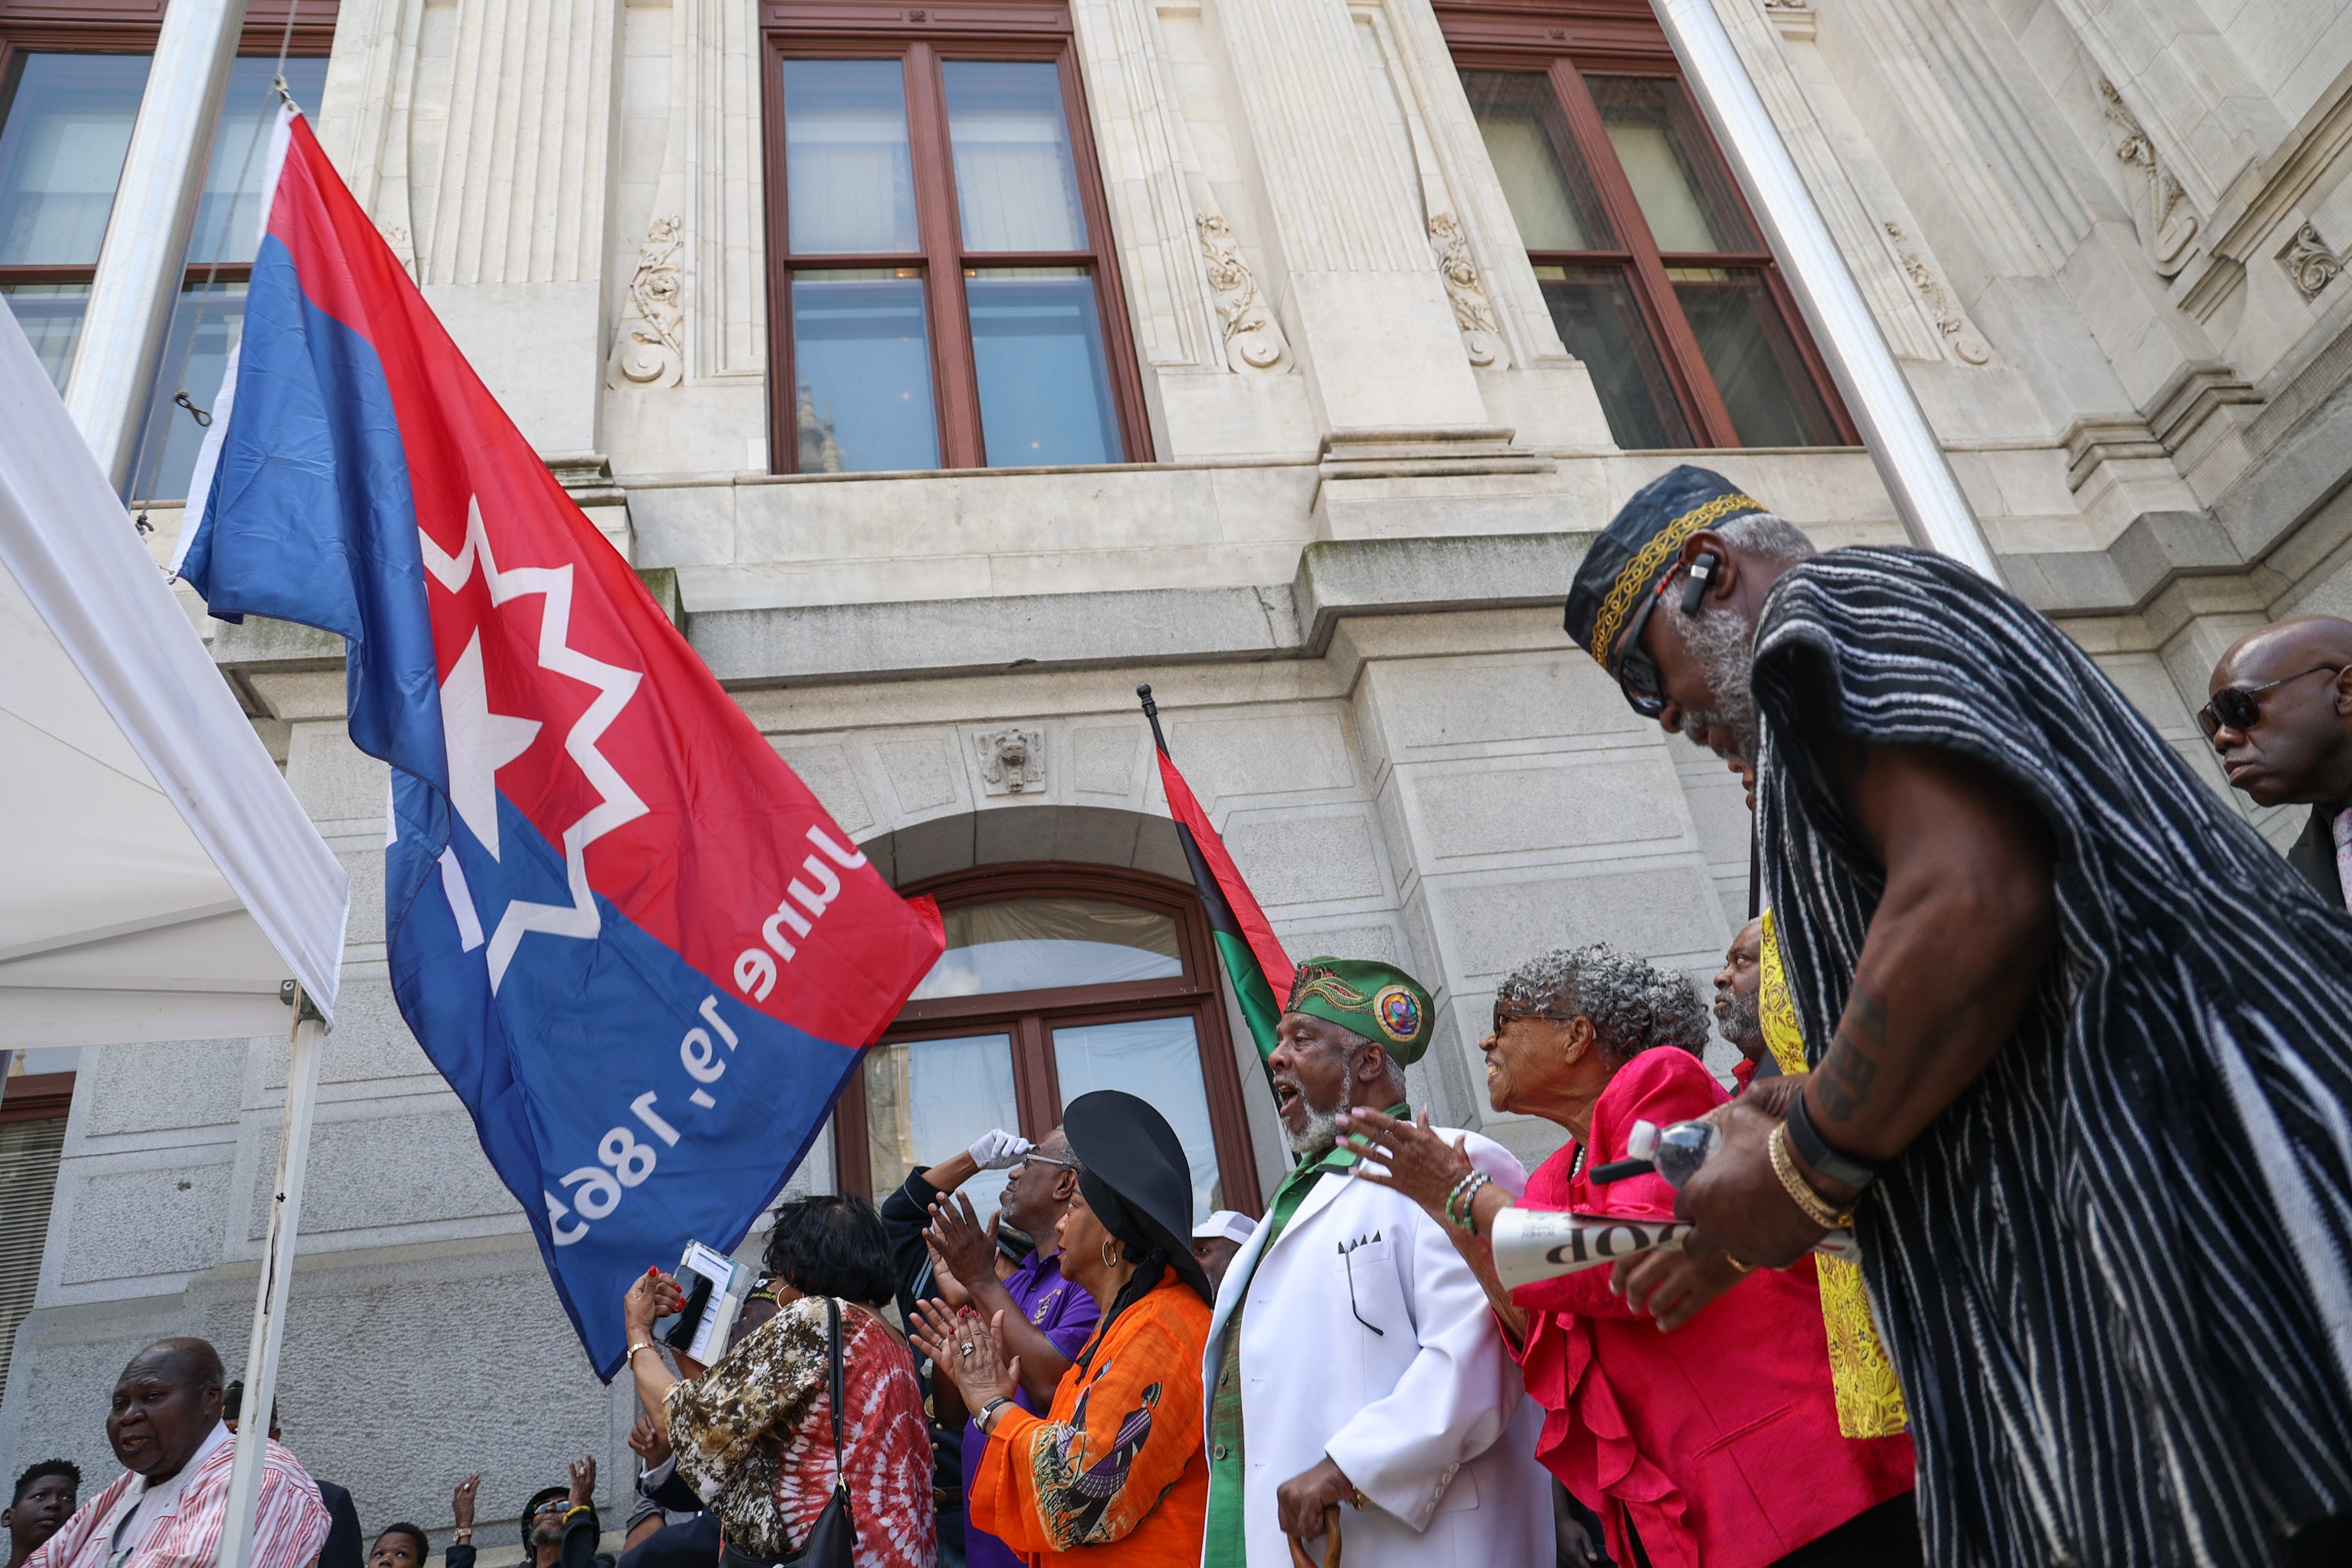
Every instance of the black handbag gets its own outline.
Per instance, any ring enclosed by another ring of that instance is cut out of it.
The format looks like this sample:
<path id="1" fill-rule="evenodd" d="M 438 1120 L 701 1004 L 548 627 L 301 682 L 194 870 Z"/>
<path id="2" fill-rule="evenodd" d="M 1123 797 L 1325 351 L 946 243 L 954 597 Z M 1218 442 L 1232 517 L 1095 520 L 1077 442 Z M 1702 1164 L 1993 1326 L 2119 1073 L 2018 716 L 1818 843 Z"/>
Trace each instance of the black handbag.
<path id="1" fill-rule="evenodd" d="M 798 1551 L 773 1562 L 743 1552 L 730 1543 L 723 1553 L 723 1568 L 853 1568 L 857 1532 L 844 1469 L 843 1437 L 844 1378 L 839 1302 L 827 1297 L 829 1351 L 828 1373 L 836 1487 Z"/>

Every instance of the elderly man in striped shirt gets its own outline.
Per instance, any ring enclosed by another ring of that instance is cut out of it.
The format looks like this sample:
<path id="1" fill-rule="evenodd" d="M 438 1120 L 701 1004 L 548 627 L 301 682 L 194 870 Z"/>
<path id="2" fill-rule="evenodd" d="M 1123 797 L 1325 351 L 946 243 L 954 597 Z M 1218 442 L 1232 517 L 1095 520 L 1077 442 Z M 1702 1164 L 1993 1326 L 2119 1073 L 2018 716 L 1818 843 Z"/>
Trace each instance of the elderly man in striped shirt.
<path id="1" fill-rule="evenodd" d="M 198 1568 L 218 1558 L 236 1442 L 221 1418 L 224 1372 L 215 1350 L 202 1339 L 166 1339 L 140 1351 L 124 1368 L 113 1393 L 107 1424 L 108 1440 L 127 1470 L 84 1506 L 29 1559 L 25 1568 Z M 290 1453 L 275 1442 L 268 1443 L 248 1563 L 251 1568 L 309 1568 L 318 1558 L 331 1525 L 317 1486 Z"/>

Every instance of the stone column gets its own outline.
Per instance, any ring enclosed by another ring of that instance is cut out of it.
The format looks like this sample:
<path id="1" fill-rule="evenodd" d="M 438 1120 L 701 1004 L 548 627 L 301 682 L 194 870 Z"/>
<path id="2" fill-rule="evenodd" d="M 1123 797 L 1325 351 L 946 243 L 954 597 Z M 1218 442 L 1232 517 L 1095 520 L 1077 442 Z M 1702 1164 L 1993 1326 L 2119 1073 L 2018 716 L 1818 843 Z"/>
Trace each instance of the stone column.
<path id="1" fill-rule="evenodd" d="M 1378 107 L 1394 89 L 1377 71 L 1345 0 L 1216 0 L 1202 12 L 1240 112 L 1239 146 L 1263 205 L 1261 230 L 1270 239 L 1268 282 L 1302 356 L 1318 420 L 1333 446 L 1376 433 L 1389 440 L 1507 439 L 1492 429 L 1426 236 L 1410 148 L 1400 151 Z"/>

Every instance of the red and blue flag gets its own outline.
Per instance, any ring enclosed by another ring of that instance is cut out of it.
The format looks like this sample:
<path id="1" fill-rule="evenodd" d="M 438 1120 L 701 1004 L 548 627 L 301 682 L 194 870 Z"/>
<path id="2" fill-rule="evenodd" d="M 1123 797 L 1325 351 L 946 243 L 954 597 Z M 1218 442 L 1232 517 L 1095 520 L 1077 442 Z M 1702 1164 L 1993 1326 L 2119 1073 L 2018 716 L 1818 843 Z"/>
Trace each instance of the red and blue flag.
<path id="1" fill-rule="evenodd" d="M 625 1358 L 620 1299 L 629 1280 L 694 1238 L 731 1249 L 803 1158 L 850 1072 L 942 950 L 936 907 L 899 898 L 720 688 L 625 562 L 563 490 L 465 361 L 297 114 L 281 116 L 236 359 L 202 462 L 178 569 L 224 620 L 253 614 L 316 626 L 346 638 L 348 722 L 355 744 L 392 766 L 385 897 L 390 980 L 407 1024 L 473 1116 L 485 1152 L 528 1214 L 556 1288 L 600 1375 L 611 1377 Z"/>

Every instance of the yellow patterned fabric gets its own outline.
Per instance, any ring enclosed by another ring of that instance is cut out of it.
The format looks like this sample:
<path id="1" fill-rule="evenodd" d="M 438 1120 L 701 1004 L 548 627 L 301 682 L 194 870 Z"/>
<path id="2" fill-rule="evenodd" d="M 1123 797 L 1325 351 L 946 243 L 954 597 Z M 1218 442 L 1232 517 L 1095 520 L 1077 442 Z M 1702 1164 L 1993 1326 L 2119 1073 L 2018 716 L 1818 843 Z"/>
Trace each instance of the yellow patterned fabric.
<path id="1" fill-rule="evenodd" d="M 1890 1437 L 1907 1429 L 1907 1415 L 1902 1391 L 1874 1324 L 1861 1269 L 1855 1264 L 1817 1256 L 1816 1262 L 1831 1370 L 1841 1431 L 1848 1438 Z M 1783 1074 L 1795 1076 L 1810 1070 L 1803 1040 L 1780 960 L 1771 910 L 1762 916 L 1759 1011 L 1767 1046 Z"/>
<path id="2" fill-rule="evenodd" d="M 1612 668 L 1612 647 L 1621 627 L 1642 593 L 1654 585 L 1664 563 L 1694 533 L 1708 527 L 1728 513 L 1763 510 L 1759 502 L 1741 493 L 1720 495 L 1679 516 L 1643 544 L 1643 548 L 1621 571 L 1599 611 L 1589 647 L 1593 657 L 1606 668 Z"/>

